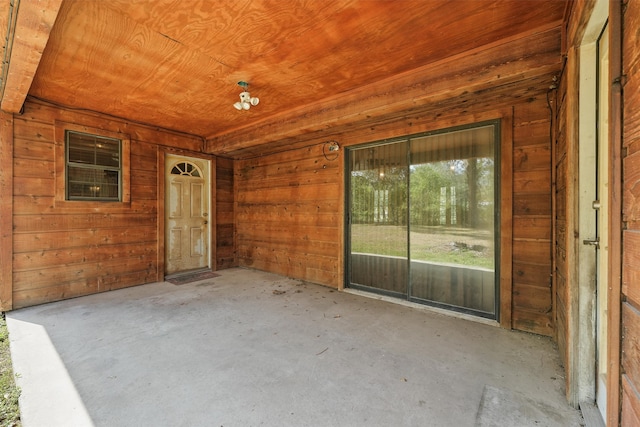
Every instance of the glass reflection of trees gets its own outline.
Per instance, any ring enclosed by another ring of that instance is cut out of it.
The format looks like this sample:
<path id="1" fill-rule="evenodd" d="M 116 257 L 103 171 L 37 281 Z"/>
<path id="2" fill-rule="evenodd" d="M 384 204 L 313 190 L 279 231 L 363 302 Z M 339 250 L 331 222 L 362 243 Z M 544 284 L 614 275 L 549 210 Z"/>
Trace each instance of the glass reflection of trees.
<path id="1" fill-rule="evenodd" d="M 405 167 L 391 167 L 351 171 L 351 221 L 353 225 L 352 248 L 354 252 L 373 252 L 402 257 L 406 252 L 406 239 L 402 238 L 402 233 L 406 233 L 407 220 L 410 222 L 411 259 L 494 268 L 494 159 L 486 157 L 437 161 Z M 394 229 L 384 231 L 378 226 L 388 226 Z M 384 235 L 384 247 L 381 241 Z"/>

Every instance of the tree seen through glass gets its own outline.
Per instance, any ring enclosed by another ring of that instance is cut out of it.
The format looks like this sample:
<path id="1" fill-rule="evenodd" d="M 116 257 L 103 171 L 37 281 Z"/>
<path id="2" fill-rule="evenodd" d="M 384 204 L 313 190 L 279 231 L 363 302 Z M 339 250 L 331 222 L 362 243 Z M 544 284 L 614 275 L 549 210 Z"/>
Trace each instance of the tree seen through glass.
<path id="1" fill-rule="evenodd" d="M 411 259 L 449 264 L 456 264 L 493 269 L 495 264 L 494 239 L 494 160 L 490 157 L 471 157 L 428 162 L 409 166 L 356 170 L 351 172 L 351 248 L 353 252 L 405 257 L 409 245 Z M 409 244 L 407 240 L 407 224 L 409 220 Z"/>

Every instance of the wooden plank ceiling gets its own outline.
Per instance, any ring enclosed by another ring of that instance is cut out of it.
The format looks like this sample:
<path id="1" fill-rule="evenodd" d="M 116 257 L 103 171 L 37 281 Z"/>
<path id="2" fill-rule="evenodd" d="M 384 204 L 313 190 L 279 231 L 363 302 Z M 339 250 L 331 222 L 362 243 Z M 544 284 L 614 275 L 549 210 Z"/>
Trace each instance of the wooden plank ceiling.
<path id="1" fill-rule="evenodd" d="M 208 141 L 207 150 L 213 153 L 242 157 L 242 151 L 266 143 L 254 132 L 249 139 L 241 140 L 242 131 L 271 123 L 287 123 L 287 117 L 299 117 L 300 111 L 320 110 L 340 98 L 375 85 L 382 80 L 436 63 L 450 57 L 560 25 L 565 2 L 556 0 L 343 0 L 329 1 L 307 0 L 99 0 L 63 0 L 50 33 L 35 74 L 27 66 L 21 71 L 34 77 L 28 95 L 60 105 L 100 112 L 138 122 L 199 136 Z M 249 82 L 250 95 L 260 97 L 260 104 L 247 111 L 238 111 L 231 105 L 239 99 L 240 80 Z M 239 142 L 235 148 L 216 148 L 233 136 Z M 35 1 L 22 0 L 20 8 L 34 8 Z"/>

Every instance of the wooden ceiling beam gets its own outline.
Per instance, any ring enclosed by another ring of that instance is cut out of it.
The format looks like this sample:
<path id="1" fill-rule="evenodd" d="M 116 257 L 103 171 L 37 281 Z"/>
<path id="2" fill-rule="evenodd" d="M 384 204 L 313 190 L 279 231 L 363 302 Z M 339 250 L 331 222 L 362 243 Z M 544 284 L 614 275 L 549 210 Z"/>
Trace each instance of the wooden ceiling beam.
<path id="1" fill-rule="evenodd" d="M 560 28 L 556 27 L 541 33 L 531 35 L 470 53 L 459 55 L 437 63 L 372 84 L 359 87 L 348 93 L 293 110 L 208 138 L 205 145 L 205 152 L 223 156 L 238 156 L 244 150 L 251 150 L 259 145 L 268 150 L 268 145 L 292 138 L 304 140 L 306 135 L 312 138 L 321 133 L 344 126 L 367 122 L 405 111 L 410 111 L 439 103 L 471 93 L 480 96 L 483 91 L 548 74 L 560 66 Z"/>
<path id="2" fill-rule="evenodd" d="M 480 94 L 468 93 L 445 101 L 418 107 L 409 111 L 398 112 L 360 122 L 340 125 L 324 130 L 279 140 L 268 144 L 257 145 L 226 154 L 227 157 L 238 159 L 249 159 L 285 151 L 300 149 L 334 140 L 344 147 L 358 143 L 377 141 L 398 136 L 397 128 L 412 129 L 412 133 L 420 133 L 453 126 L 460 122 L 461 117 L 473 121 L 481 121 L 486 119 L 473 119 L 479 115 L 484 116 L 485 112 L 511 108 L 516 103 L 546 96 L 549 83 L 558 72 L 558 66 L 544 75 L 498 87 Z M 434 128 L 434 123 L 438 124 L 439 128 Z"/>
<path id="3" fill-rule="evenodd" d="M 4 66 L 8 70 L 3 69 L 2 94 L 0 105 L 1 110 L 10 113 L 18 113 L 21 109 L 34 78 L 36 72 L 63 0 L 22 0 L 14 3 L 18 9 L 15 27 L 8 26 L 6 49 L 10 49 L 10 59 Z"/>

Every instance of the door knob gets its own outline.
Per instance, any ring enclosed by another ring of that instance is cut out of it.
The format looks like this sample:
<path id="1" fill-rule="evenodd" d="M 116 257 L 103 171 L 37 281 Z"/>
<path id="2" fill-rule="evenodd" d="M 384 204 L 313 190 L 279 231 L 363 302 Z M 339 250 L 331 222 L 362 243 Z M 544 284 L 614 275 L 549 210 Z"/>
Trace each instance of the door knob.
<path id="1" fill-rule="evenodd" d="M 208 224 L 208 222 L 206 219 L 204 222 L 204 225 Z"/>

